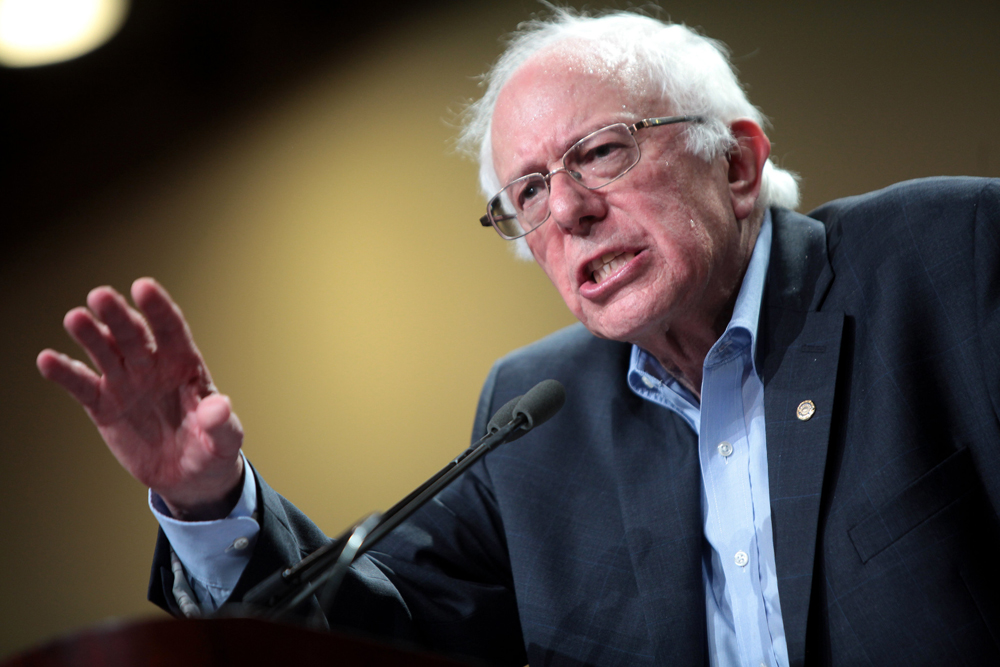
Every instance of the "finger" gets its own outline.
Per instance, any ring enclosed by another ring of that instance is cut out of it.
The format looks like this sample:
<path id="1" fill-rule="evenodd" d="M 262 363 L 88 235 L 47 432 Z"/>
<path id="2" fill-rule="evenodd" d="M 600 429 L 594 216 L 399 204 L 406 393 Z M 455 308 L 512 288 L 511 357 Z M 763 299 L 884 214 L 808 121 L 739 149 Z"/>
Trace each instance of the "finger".
<path id="1" fill-rule="evenodd" d="M 175 353 L 180 353 L 194 355 L 201 359 L 186 321 L 180 309 L 164 288 L 151 278 L 139 278 L 132 285 L 133 300 L 146 317 L 157 345 L 162 349 L 169 349 Z"/>
<path id="2" fill-rule="evenodd" d="M 240 421 L 232 410 L 230 399 L 226 395 L 214 394 L 201 400 L 196 411 L 196 417 L 198 425 L 209 437 L 212 442 L 217 456 L 226 457 L 234 455 L 240 449 L 243 439 L 243 431 Z"/>
<path id="3" fill-rule="evenodd" d="M 88 295 L 87 303 L 96 316 L 106 325 L 123 359 L 128 362 L 146 364 L 151 362 L 155 346 L 148 326 L 141 314 L 131 307 L 120 293 L 107 285 L 93 289 Z"/>
<path id="4" fill-rule="evenodd" d="M 152 336 L 144 319 L 139 313 L 129 306 L 123 297 L 111 287 L 104 286 L 93 289 L 88 295 L 87 302 L 91 310 L 108 328 L 125 363 L 138 366 L 148 366 L 152 364 L 155 347 Z"/>
<path id="5" fill-rule="evenodd" d="M 137 306 L 145 316 L 155 340 L 155 344 L 161 355 L 187 361 L 198 367 L 202 382 L 202 397 L 215 391 L 210 375 L 192 336 L 190 329 L 181 310 L 162 286 L 152 278 L 145 277 L 136 280 L 132 286 L 132 296 Z"/>
<path id="6" fill-rule="evenodd" d="M 100 377 L 83 363 L 51 349 L 45 349 L 37 357 L 36 364 L 43 377 L 59 385 L 90 412 L 96 411 L 100 390 Z"/>
<path id="7" fill-rule="evenodd" d="M 92 314 L 84 308 L 80 307 L 69 311 L 63 321 L 64 327 L 70 335 L 86 352 L 97 368 L 111 379 L 115 379 L 123 372 L 122 359 L 117 347 L 107 327 L 96 320 Z"/>

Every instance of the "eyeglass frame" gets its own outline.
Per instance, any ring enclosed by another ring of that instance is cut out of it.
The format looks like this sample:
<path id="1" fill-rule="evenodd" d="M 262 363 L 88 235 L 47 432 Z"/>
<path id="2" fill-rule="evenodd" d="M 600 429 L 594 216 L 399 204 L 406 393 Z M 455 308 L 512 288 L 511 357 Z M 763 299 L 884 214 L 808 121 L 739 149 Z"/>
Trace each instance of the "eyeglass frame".
<path id="1" fill-rule="evenodd" d="M 613 123 L 585 135 L 568 148 L 560 160 L 562 166 L 546 174 L 534 172 L 519 177 L 510 182 L 487 201 L 487 214 L 478 219 L 483 227 L 492 227 L 504 240 L 515 240 L 521 238 L 542 226 L 551 216 L 551 208 L 547 206 L 548 210 L 545 217 L 537 225 L 517 236 L 508 236 L 500 230 L 491 213 L 492 203 L 500 197 L 507 188 L 517 182 L 530 177 L 541 177 L 545 184 L 547 196 L 551 194 L 550 183 L 552 176 L 564 171 L 574 182 L 590 191 L 602 188 L 620 179 L 638 164 L 642 157 L 641 149 L 634 134 L 641 129 L 687 122 L 701 123 L 706 121 L 705 116 L 691 115 L 658 117 L 643 119 L 629 126 L 623 122 Z M 581 144 L 601 133 L 619 125 L 628 130 L 637 151 L 637 156 L 634 162 L 611 180 L 594 187 L 589 187 L 579 180 L 580 176 L 566 167 L 566 157 Z M 503 218 L 504 220 L 518 217 L 514 215 Z"/>

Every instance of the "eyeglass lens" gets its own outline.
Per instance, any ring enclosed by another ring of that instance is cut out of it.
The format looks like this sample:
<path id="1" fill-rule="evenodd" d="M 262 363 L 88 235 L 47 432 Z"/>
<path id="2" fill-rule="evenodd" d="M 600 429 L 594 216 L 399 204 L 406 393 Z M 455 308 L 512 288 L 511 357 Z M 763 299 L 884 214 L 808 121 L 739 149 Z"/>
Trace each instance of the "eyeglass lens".
<path id="1" fill-rule="evenodd" d="M 639 148 L 632 135 L 624 124 L 616 124 L 598 131 L 582 139 L 571 147 L 563 157 L 563 168 L 569 176 L 588 189 L 596 189 L 614 181 L 636 164 L 639 158 Z M 511 182 L 489 202 L 489 211 L 494 223 L 505 237 L 516 238 L 532 230 L 546 220 L 549 214 L 548 198 L 549 194 L 549 181 L 560 169 L 546 176 L 532 174 Z"/>

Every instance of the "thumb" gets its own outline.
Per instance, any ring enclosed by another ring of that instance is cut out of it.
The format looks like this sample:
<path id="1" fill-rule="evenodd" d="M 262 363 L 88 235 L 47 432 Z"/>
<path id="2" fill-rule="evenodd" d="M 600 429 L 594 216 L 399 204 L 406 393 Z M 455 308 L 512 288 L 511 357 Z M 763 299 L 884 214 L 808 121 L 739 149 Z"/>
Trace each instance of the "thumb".
<path id="1" fill-rule="evenodd" d="M 241 423 L 233 411 L 229 397 L 221 394 L 212 394 L 202 399 L 196 410 L 196 418 L 199 428 L 209 437 L 217 456 L 225 457 L 235 455 L 240 449 L 244 435 Z"/>

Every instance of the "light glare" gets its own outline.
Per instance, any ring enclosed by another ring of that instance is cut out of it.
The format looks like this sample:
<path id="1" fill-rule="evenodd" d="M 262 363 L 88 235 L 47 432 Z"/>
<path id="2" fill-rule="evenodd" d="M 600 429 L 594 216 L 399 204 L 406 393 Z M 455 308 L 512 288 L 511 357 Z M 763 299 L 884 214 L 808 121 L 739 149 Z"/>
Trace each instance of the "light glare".
<path id="1" fill-rule="evenodd" d="M 9 67 L 29 67 L 64 61 L 83 55 L 108 41 L 122 25 L 127 12 L 128 0 L 0 0 L 0 64 Z"/>

